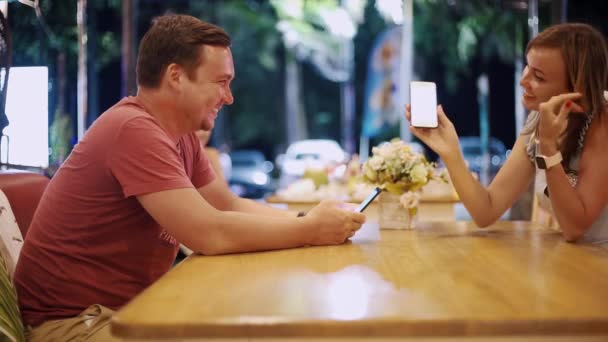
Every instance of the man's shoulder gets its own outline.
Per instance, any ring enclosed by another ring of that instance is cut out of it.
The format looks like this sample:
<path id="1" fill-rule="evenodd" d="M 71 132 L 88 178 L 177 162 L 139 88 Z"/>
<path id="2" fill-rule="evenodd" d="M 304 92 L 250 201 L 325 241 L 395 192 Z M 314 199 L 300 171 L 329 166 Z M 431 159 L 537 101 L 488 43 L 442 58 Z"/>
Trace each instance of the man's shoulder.
<path id="1" fill-rule="evenodd" d="M 113 106 L 105 112 L 100 115 L 100 119 L 107 118 L 105 119 L 122 120 L 127 121 L 131 119 L 140 117 L 145 118 L 150 118 L 151 116 L 141 104 L 137 100 L 135 97 L 130 96 L 122 99 Z"/>
<path id="2" fill-rule="evenodd" d="M 159 126 L 158 124 L 152 115 L 148 113 L 144 107 L 133 97 L 125 97 L 120 101 L 103 113 L 100 116 L 96 121 L 91 128 L 95 128 L 95 126 L 100 126 L 117 133 L 124 129 L 126 127 L 140 128 L 146 125 L 153 127 Z"/>

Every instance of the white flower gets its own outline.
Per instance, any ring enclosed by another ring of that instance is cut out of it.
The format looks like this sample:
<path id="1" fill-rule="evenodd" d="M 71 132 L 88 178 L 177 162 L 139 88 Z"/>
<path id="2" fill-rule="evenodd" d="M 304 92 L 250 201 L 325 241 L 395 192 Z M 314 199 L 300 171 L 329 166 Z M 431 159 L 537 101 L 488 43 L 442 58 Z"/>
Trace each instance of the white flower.
<path id="1" fill-rule="evenodd" d="M 400 202 L 403 207 L 408 209 L 417 207 L 419 205 L 420 197 L 420 196 L 419 192 L 406 191 L 403 195 L 400 196 Z"/>
<path id="2" fill-rule="evenodd" d="M 399 194 L 412 190 L 418 190 L 430 180 L 436 178 L 433 170 L 434 164 L 428 162 L 422 154 L 416 152 L 408 145 L 400 140 L 393 140 L 389 143 L 384 143 L 378 146 L 372 148 L 372 157 L 364 163 L 362 176 L 364 182 L 376 185 L 384 189 L 390 189 L 391 192 Z"/>
<path id="3" fill-rule="evenodd" d="M 415 164 L 410 172 L 410 176 L 413 183 L 420 184 L 426 184 L 428 180 L 427 179 L 428 172 L 425 166 L 421 164 Z"/>
<path id="4" fill-rule="evenodd" d="M 370 158 L 369 163 L 368 165 L 375 171 L 379 170 L 381 168 L 384 161 L 385 160 L 381 157 L 379 156 L 372 156 L 374 157 Z"/>
<path id="5" fill-rule="evenodd" d="M 376 182 L 377 178 L 377 172 L 369 165 L 371 164 L 365 163 L 363 167 L 363 174 L 368 180 L 372 182 Z"/>

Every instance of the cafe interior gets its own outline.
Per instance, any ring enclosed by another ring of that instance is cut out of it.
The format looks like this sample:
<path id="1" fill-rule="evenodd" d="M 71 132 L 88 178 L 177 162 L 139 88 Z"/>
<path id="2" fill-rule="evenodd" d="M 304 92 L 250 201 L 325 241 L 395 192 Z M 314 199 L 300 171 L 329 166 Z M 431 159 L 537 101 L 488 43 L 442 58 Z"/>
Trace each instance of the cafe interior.
<path id="1" fill-rule="evenodd" d="M 223 1 L 149 0 L 96 1 L 0 0 L 0 294 L 0 341 L 26 341 L 32 328 L 22 319 L 22 303 L 13 278 L 30 227 L 54 182 L 89 129 L 121 98 L 137 95 L 136 68 L 138 47 L 153 18 L 168 13 L 186 14 L 222 27 L 230 36 L 235 75 L 230 88 L 235 102 L 218 112 L 213 130 L 198 133 L 200 148 L 215 175 L 235 196 L 306 219 L 325 203 L 366 217 L 341 243 L 322 245 L 311 244 L 208 255 L 193 245 L 178 240 L 179 249 L 170 269 L 114 311 L 105 326 L 112 341 L 547 341 L 608 341 L 608 240 L 570 239 L 562 217 L 552 212 L 550 195 L 543 197 L 538 184 L 550 184 L 549 166 L 522 187 L 514 169 L 499 171 L 515 156 L 529 116 L 525 76 L 530 62 L 526 43 L 554 24 L 577 22 L 588 24 L 607 35 L 608 2 L 585 0 L 227 0 Z M 435 110 L 440 103 L 455 129 L 464 172 L 415 133 L 439 129 L 447 123 Z M 521 187 L 522 194 L 489 222 L 476 208 L 493 199 L 471 199 L 472 187 L 499 187 Z M 411 119 L 422 118 L 421 126 L 406 118 L 405 104 L 411 104 Z"/>

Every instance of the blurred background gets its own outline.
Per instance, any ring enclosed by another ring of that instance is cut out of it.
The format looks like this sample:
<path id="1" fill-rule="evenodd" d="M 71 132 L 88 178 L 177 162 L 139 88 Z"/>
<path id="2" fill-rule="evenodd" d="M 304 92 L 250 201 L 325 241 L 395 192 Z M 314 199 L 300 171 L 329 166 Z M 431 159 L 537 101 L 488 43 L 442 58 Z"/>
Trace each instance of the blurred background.
<path id="1" fill-rule="evenodd" d="M 322 169 L 329 178 L 346 172 L 349 161 L 365 161 L 372 147 L 399 136 L 441 166 L 441 161 L 411 137 L 403 124 L 403 104 L 408 102 L 407 91 L 410 80 L 436 81 L 439 100 L 455 125 L 461 139 L 462 151 L 471 169 L 487 185 L 508 155 L 526 115 L 520 103 L 519 76 L 525 64 L 524 53 L 526 42 L 547 25 L 569 21 L 587 22 L 606 33 L 608 2 L 587 0 L 467 0 L 196 0 L 82 0 L 62 1 L 40 0 L 0 1 L 6 20 L 2 25 L 2 91 L 7 123 L 1 119 L 0 160 L 5 168 L 35 169 L 52 176 L 88 127 L 106 110 L 124 96 L 136 94 L 135 67 L 137 44 L 155 17 L 169 12 L 189 14 L 221 26 L 231 35 L 236 77 L 231 86 L 236 101 L 220 113 L 208 144 L 220 152 L 226 178 L 234 192 L 249 198 L 264 198 L 314 170 Z"/>

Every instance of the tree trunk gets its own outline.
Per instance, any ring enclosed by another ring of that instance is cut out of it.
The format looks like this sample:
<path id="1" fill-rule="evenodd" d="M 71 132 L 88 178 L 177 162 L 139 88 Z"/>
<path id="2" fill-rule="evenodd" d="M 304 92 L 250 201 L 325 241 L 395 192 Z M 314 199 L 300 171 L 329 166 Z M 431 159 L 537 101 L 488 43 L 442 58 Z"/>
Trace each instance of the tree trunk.
<path id="1" fill-rule="evenodd" d="M 78 66 L 77 89 L 77 133 L 78 141 L 81 140 L 85 132 L 88 106 L 87 95 L 87 53 L 86 16 L 87 0 L 78 0 L 77 5 L 77 17 L 78 39 Z"/>
<path id="2" fill-rule="evenodd" d="M 527 189 L 513 206 L 511 210 L 511 220 L 529 220 L 532 216 L 532 206 L 534 202 L 534 184 L 536 180 L 535 178 L 528 186 L 528 191 Z M 530 40 L 538 35 L 538 26 L 539 22 L 538 17 L 538 0 L 528 0 L 528 34 Z M 521 92 L 516 92 L 514 93 L 518 94 Z M 517 100 L 521 101 L 519 97 Z M 522 54 L 522 60 L 523 58 L 523 52 Z"/>
<path id="3" fill-rule="evenodd" d="M 67 78 L 66 67 L 66 56 L 65 52 L 59 52 L 57 56 L 57 73 L 56 77 L 57 81 L 57 100 L 55 113 L 66 113 L 66 108 L 65 103 Z"/>
<path id="4" fill-rule="evenodd" d="M 135 33 L 136 14 L 137 0 L 123 0 L 122 3 L 122 95 L 124 96 L 135 95 L 137 91 L 135 75 L 135 66 L 136 62 L 135 55 L 135 45 L 134 41 Z"/>
<path id="5" fill-rule="evenodd" d="M 351 155 L 355 152 L 355 147 L 354 134 L 355 130 L 354 126 L 355 116 L 355 99 L 352 79 L 347 81 L 340 83 L 342 122 L 342 145 L 345 151 Z"/>
<path id="6" fill-rule="evenodd" d="M 87 19 L 89 19 L 87 27 L 88 36 L 87 43 L 87 66 L 88 88 L 88 112 L 86 124 L 88 128 L 100 114 L 99 105 L 99 77 L 96 69 L 97 53 L 97 31 L 96 24 L 95 6 L 92 4 L 87 7 Z"/>
<path id="7" fill-rule="evenodd" d="M 489 101 L 489 93 L 490 93 L 488 76 L 486 72 L 482 72 L 477 79 L 477 97 L 479 112 L 479 122 L 480 152 L 482 160 L 479 178 L 481 183 L 485 186 L 488 186 L 490 182 L 490 164 L 489 141 L 491 136 L 490 129 L 490 119 L 489 110 L 490 106 Z"/>
<path id="8" fill-rule="evenodd" d="M 286 51 L 285 76 L 285 106 L 287 141 L 288 144 L 307 138 L 307 122 L 300 88 L 301 84 L 300 67 L 295 57 L 291 52 Z"/>
<path id="9" fill-rule="evenodd" d="M 348 79 L 343 82 L 340 82 L 340 95 L 342 119 L 341 122 L 341 144 L 345 151 L 352 155 L 355 151 L 354 130 L 355 114 L 355 93 L 353 88 L 354 68 L 354 44 L 352 39 L 344 40 L 342 42 L 340 48 L 340 53 L 342 61 L 346 67 Z"/>

